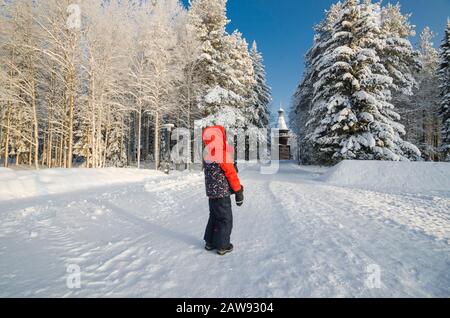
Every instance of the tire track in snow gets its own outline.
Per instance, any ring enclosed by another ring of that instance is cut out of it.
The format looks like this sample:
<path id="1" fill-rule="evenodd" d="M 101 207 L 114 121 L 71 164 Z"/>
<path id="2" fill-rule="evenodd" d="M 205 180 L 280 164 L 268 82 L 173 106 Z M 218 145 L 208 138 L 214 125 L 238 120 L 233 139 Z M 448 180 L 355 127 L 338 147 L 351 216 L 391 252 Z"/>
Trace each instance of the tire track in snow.
<path id="1" fill-rule="evenodd" d="M 251 170 L 243 174 L 243 182 L 248 184 L 246 194 L 246 202 L 242 212 L 243 216 L 238 220 L 241 224 L 237 226 L 246 228 L 245 232 L 241 230 L 239 241 L 245 242 L 242 249 L 250 252 L 252 257 L 247 268 L 258 268 L 257 273 L 251 272 L 249 284 L 258 286 L 258 290 L 265 292 L 257 297 L 293 297 L 308 296 L 314 287 L 308 277 L 308 269 L 303 266 L 304 262 L 303 254 L 299 249 L 298 242 L 295 237 L 295 228 L 287 216 L 287 212 L 279 199 L 270 190 L 271 181 L 273 176 L 260 175 Z"/>

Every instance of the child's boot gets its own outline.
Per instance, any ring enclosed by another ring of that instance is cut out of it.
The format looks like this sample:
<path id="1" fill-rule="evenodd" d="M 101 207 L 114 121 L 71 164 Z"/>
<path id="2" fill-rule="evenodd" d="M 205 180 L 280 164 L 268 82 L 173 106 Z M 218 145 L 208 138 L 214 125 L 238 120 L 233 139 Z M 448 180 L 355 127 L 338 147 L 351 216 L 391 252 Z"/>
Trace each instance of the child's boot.
<path id="1" fill-rule="evenodd" d="M 218 254 L 221 256 L 223 256 L 227 254 L 232 252 L 234 248 L 233 244 L 230 244 L 228 248 L 218 250 L 217 253 Z"/>

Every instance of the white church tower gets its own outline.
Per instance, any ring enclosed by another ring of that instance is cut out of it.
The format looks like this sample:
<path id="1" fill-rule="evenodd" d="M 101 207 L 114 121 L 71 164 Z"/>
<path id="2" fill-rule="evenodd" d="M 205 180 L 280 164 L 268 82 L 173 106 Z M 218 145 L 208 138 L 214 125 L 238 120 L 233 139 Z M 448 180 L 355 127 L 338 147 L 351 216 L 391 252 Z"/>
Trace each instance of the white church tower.
<path id="1" fill-rule="evenodd" d="M 291 148 L 289 144 L 289 133 L 290 131 L 286 123 L 285 114 L 285 112 L 281 104 L 279 111 L 278 112 L 278 118 L 277 131 L 279 139 L 279 154 L 280 160 L 290 160 L 291 158 Z"/>
<path id="2" fill-rule="evenodd" d="M 289 130 L 287 126 L 285 116 L 285 112 L 281 104 L 281 106 L 278 112 L 278 122 L 277 129 L 280 130 L 285 130 L 289 131 Z"/>

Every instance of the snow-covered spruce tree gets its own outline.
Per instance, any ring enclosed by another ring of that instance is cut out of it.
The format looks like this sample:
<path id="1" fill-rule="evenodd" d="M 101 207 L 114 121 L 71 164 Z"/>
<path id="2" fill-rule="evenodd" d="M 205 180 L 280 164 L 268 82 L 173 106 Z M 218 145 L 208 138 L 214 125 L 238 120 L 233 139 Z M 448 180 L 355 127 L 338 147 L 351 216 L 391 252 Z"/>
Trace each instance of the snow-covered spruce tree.
<path id="1" fill-rule="evenodd" d="M 226 80 L 223 73 L 224 65 L 229 62 L 225 53 L 226 41 L 226 33 L 225 28 L 228 22 L 226 15 L 226 0 L 192 0 L 189 12 L 189 22 L 197 36 L 201 49 L 197 64 L 196 75 L 202 82 L 202 90 L 197 98 L 201 110 L 204 116 L 216 113 L 219 109 L 220 105 L 213 105 L 212 100 L 206 100 L 214 88 L 217 92 L 217 96 L 223 89 L 223 96 L 227 93 L 225 88 L 223 87 Z M 237 94 L 232 94 L 233 97 Z"/>
<path id="2" fill-rule="evenodd" d="M 123 111 L 123 107 L 120 105 L 115 106 L 117 107 L 112 107 L 110 116 L 109 125 L 109 129 L 107 129 L 106 143 L 105 156 L 105 165 L 112 167 L 125 167 L 127 164 L 126 143 L 125 140 L 126 136 L 125 125 L 125 115 L 128 113 Z"/>
<path id="3" fill-rule="evenodd" d="M 368 0 L 361 3 L 357 0 L 347 0 L 342 7 L 341 14 L 334 25 L 332 36 L 324 53 L 314 61 L 313 65 L 319 73 L 314 88 L 313 106 L 311 112 L 312 118 L 308 124 L 315 126 L 315 130 L 308 136 L 313 145 L 320 163 L 332 164 L 344 159 L 381 160 L 401 160 L 416 159 L 421 152 L 413 145 L 403 140 L 401 136 L 405 134 L 404 127 L 398 123 L 400 116 L 395 112 L 394 107 L 390 102 L 392 91 L 398 87 L 382 60 L 389 43 L 382 31 L 380 3 L 373 4 Z"/>
<path id="4" fill-rule="evenodd" d="M 248 44 L 240 32 L 236 31 L 226 37 L 228 44 L 227 49 L 230 62 L 226 67 L 227 77 L 227 83 L 226 87 L 238 95 L 243 99 L 243 103 L 235 106 L 237 108 L 242 110 L 246 119 L 245 127 L 249 127 L 256 126 L 259 121 L 259 116 L 254 107 L 254 88 L 256 84 L 256 79 L 254 73 L 253 63 L 248 48 Z"/>
<path id="5" fill-rule="evenodd" d="M 254 101 L 253 105 L 258 121 L 254 123 L 256 127 L 264 128 L 268 128 L 269 126 L 270 109 L 269 108 L 272 100 L 271 93 L 271 89 L 267 83 L 266 78 L 266 73 L 262 54 L 258 51 L 256 41 L 254 41 L 252 47 L 250 54 L 252 60 L 255 78 L 256 83 L 254 87 Z"/>
<path id="6" fill-rule="evenodd" d="M 289 127 L 293 133 L 297 136 L 298 158 L 301 163 L 306 164 L 312 164 L 318 161 L 313 158 L 315 154 L 312 144 L 307 137 L 314 126 L 312 124 L 308 125 L 308 123 L 311 119 L 310 113 L 312 105 L 312 98 L 314 89 L 311 80 L 310 73 L 306 70 L 304 76 L 292 98 L 291 105 L 289 112 Z"/>
<path id="7" fill-rule="evenodd" d="M 411 14 L 403 14 L 399 2 L 396 5 L 388 4 L 380 9 L 378 8 L 375 10 L 381 10 L 381 31 L 380 36 L 383 41 L 383 47 L 378 50 L 381 61 L 385 67 L 393 81 L 393 95 L 400 95 L 411 96 L 413 93 L 413 89 L 417 88 L 416 75 L 421 70 L 420 56 L 419 52 L 415 50 L 410 41 L 409 38 L 416 35 L 415 26 L 410 23 Z M 396 102 L 394 96 L 392 102 L 395 106 Z M 371 1 L 366 0 L 367 4 Z"/>
<path id="8" fill-rule="evenodd" d="M 204 117 L 216 114 L 226 109 L 228 113 L 236 112 L 234 118 L 242 118 L 244 111 L 250 103 L 254 81 L 252 62 L 248 52 L 247 44 L 238 32 L 228 35 L 225 28 L 228 23 L 226 15 L 226 6 L 227 0 L 193 0 L 189 12 L 189 23 L 194 29 L 200 43 L 201 51 L 197 64 L 196 75 L 201 79 L 202 89 L 197 99 L 200 110 Z"/>
<path id="9" fill-rule="evenodd" d="M 444 38 L 441 45 L 441 62 L 438 69 L 438 75 L 440 79 L 441 83 L 440 87 L 441 89 L 441 97 L 440 114 L 442 117 L 442 153 L 444 161 L 450 161 L 450 20 L 449 18 L 447 25 Z"/>
<path id="10" fill-rule="evenodd" d="M 319 160 L 313 156 L 316 154 L 307 136 L 316 128 L 312 122 L 308 126 L 308 122 L 312 119 L 311 115 L 312 101 L 314 89 L 314 83 L 317 81 L 318 73 L 314 65 L 316 59 L 319 59 L 330 44 L 333 29 L 342 9 L 342 3 L 338 2 L 337 4 L 333 4 L 330 9 L 326 12 L 326 16 L 324 20 L 315 27 L 315 32 L 314 43 L 312 47 L 305 56 L 305 71 L 302 79 L 292 99 L 289 115 L 290 127 L 293 132 L 297 135 L 299 154 L 299 160 L 303 163 L 307 164 L 316 162 Z"/>

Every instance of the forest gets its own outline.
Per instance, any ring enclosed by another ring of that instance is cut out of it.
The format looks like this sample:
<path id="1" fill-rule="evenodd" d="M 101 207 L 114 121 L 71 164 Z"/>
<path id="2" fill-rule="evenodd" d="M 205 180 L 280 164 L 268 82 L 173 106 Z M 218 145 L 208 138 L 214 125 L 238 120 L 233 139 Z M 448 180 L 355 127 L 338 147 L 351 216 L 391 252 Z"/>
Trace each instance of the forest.
<path id="1" fill-rule="evenodd" d="M 141 162 L 153 162 L 156 167 L 160 167 L 161 129 L 164 124 L 171 124 L 178 128 L 192 129 L 195 121 L 213 116 L 219 110 L 231 109 L 240 121 L 242 127 L 254 127 L 267 128 L 269 123 L 270 89 L 267 85 L 263 59 L 255 43 L 250 47 L 239 31 L 227 33 L 226 0 L 194 0 L 187 10 L 179 0 L 151 1 L 81 1 L 74 5 L 71 0 L 10 1 L 2 1 L 0 9 L 0 154 L 5 168 L 10 164 L 38 167 L 63 167 L 82 166 L 90 168 L 140 166 Z"/>
<path id="2" fill-rule="evenodd" d="M 0 159 L 3 165 L 28 165 L 32 167 L 64 167 L 81 166 L 90 168 L 139 166 L 146 162 L 159 169 L 161 160 L 162 128 L 168 124 L 193 131 L 197 120 L 203 125 L 217 124 L 219 116 L 232 115 L 238 128 L 270 128 L 272 100 L 263 59 L 255 41 L 251 46 L 239 31 L 228 32 L 227 0 L 192 0 L 187 7 L 178 0 L 79 1 L 76 5 L 69 0 L 2 0 L 0 9 Z M 444 31 L 439 49 L 433 42 L 437 40 L 433 30 L 427 27 L 420 31 L 419 43 L 412 43 L 417 31 L 411 20 L 411 15 L 403 12 L 400 4 L 385 4 L 368 0 L 349 0 L 331 5 L 321 22 L 314 27 L 315 34 L 312 46 L 305 56 L 305 71 L 291 102 L 289 116 L 294 156 L 301 164 L 332 165 L 344 160 L 450 161 L 450 21 Z"/>

